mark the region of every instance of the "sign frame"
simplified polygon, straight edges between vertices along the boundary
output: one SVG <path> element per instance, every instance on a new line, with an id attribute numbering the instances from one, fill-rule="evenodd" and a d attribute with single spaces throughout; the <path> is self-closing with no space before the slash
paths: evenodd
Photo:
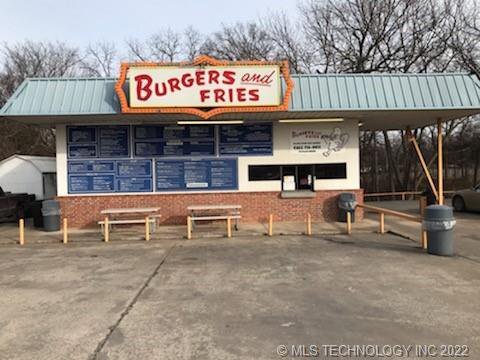
<path id="1" fill-rule="evenodd" d="M 115 86 L 115 90 L 119 99 L 122 113 L 139 113 L 143 114 L 148 113 L 187 114 L 197 116 L 204 119 L 208 119 L 214 116 L 225 113 L 267 112 L 284 111 L 288 110 L 290 99 L 294 84 L 290 76 L 288 61 L 228 61 L 218 60 L 205 55 L 201 55 L 191 62 L 179 62 L 175 63 L 161 62 L 145 62 L 121 63 L 121 69 L 120 76 Z M 201 67 L 206 65 L 213 66 L 259 66 L 266 65 L 270 66 L 274 65 L 279 66 L 280 72 L 286 85 L 285 92 L 279 105 L 265 106 L 234 106 L 206 108 L 190 107 L 150 107 L 134 108 L 130 107 L 124 87 L 127 80 L 128 70 L 135 67 L 166 67 L 170 66 L 177 67 Z"/>

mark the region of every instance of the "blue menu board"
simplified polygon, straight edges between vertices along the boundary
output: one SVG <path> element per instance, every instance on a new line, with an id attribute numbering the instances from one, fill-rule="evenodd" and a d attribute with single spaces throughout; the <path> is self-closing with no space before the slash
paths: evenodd
<path id="1" fill-rule="evenodd" d="M 68 148 L 68 157 L 71 158 L 95 158 L 97 155 L 97 145 L 95 144 L 79 144 L 77 145 L 69 145 Z"/>
<path id="2" fill-rule="evenodd" d="M 156 191 L 190 190 L 213 189 L 221 190 L 238 189 L 237 159 L 202 159 L 200 160 L 156 160 Z"/>
<path id="3" fill-rule="evenodd" d="M 122 177 L 133 177 L 152 176 L 152 160 L 132 160 L 116 160 L 116 175 Z"/>
<path id="4" fill-rule="evenodd" d="M 117 192 L 152 192 L 153 190 L 152 182 L 152 178 L 138 177 L 129 177 L 125 178 L 117 178 Z"/>
<path id="5" fill-rule="evenodd" d="M 85 160 L 81 161 L 68 161 L 68 173 L 87 173 L 91 172 L 98 173 L 113 173 L 115 170 L 115 161 L 111 160 L 112 161 L 104 160 Z"/>
<path id="6" fill-rule="evenodd" d="M 195 125 L 191 126 L 167 125 L 162 126 L 150 125 L 142 126 L 134 126 L 134 155 L 138 157 L 163 156 L 202 156 L 215 155 L 214 126 Z"/>
<path id="7" fill-rule="evenodd" d="M 227 155 L 270 155 L 273 151 L 272 126 L 269 122 L 268 124 L 231 125 L 221 125 L 220 128 L 220 145 L 219 143 L 220 154 Z"/>
<path id="8" fill-rule="evenodd" d="M 69 193 L 103 193 L 126 192 L 153 192 L 152 163 L 152 159 L 123 159 L 121 160 L 74 160 L 68 162 L 68 185 Z"/>
<path id="9" fill-rule="evenodd" d="M 97 139 L 96 134 L 96 127 L 82 126 L 76 127 L 68 127 L 68 143 L 96 143 Z"/>
<path id="10" fill-rule="evenodd" d="M 69 180 L 68 184 L 69 188 L 69 193 L 93 193 L 91 192 L 105 193 L 114 192 L 115 188 L 114 180 L 114 175 L 110 174 L 101 174 L 91 173 L 87 174 L 69 175 Z"/>
<path id="11" fill-rule="evenodd" d="M 99 157 L 124 157 L 129 156 L 129 126 L 100 126 L 99 129 Z"/>

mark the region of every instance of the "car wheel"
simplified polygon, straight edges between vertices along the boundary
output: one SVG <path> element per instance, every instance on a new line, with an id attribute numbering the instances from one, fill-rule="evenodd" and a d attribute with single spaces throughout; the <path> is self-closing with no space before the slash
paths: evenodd
<path id="1" fill-rule="evenodd" d="M 465 204 L 464 200 L 460 196 L 456 196 L 455 198 L 454 196 L 452 203 L 453 201 L 453 207 L 455 211 L 460 212 L 465 211 Z"/>

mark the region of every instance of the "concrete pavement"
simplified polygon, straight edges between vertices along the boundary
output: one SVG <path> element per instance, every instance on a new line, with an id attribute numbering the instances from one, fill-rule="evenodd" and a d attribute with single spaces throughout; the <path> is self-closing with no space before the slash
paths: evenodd
<path id="1" fill-rule="evenodd" d="M 395 236 L 355 232 L 351 237 L 337 235 L 254 237 L 216 238 L 192 240 L 125 241 L 114 243 L 48 244 L 28 245 L 24 248 L 14 245 L 3 245 L 0 252 L 0 358 L 11 359 L 277 359 L 276 349 L 279 345 L 316 344 L 467 344 L 472 358 L 479 358 L 480 299 L 478 295 L 480 272 L 478 264 L 462 257 L 446 258 L 426 255 L 414 242 Z"/>

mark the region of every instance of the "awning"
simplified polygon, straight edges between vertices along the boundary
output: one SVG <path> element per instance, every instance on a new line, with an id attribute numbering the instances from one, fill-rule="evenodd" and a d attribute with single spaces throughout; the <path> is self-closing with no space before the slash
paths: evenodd
<path id="1" fill-rule="evenodd" d="M 295 84 L 288 112 L 248 113 L 221 114 L 211 120 L 235 119 L 247 121 L 259 121 L 285 119 L 337 118 L 356 119 L 363 123 L 362 129 L 372 130 L 416 128 L 437 123 L 438 118 L 444 121 L 463 117 L 480 113 L 480 80 L 473 75 L 461 73 L 435 73 L 431 74 L 334 74 L 292 75 Z M 112 122 L 131 122 L 146 123 L 160 121 L 195 120 L 195 117 L 183 114 L 122 114 L 117 96 L 114 90 L 116 78 L 31 78 L 24 81 L 0 111 L 0 117 L 25 123 L 51 126 L 56 124 Z"/>

